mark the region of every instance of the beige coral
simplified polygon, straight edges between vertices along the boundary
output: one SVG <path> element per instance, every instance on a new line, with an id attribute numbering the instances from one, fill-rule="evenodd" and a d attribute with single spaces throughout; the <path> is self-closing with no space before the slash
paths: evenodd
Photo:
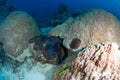
<path id="1" fill-rule="evenodd" d="M 72 39 L 77 38 L 81 40 L 81 44 L 80 48 L 87 47 L 85 46 L 90 46 L 94 44 L 96 44 L 107 41 L 115 42 L 120 45 L 120 35 L 119 37 L 120 31 L 120 23 L 116 18 L 115 16 L 108 12 L 104 10 L 98 9 L 95 9 L 88 11 L 86 14 L 79 16 L 76 18 L 70 18 L 62 24 L 57 26 L 50 31 L 49 34 L 52 35 L 61 36 L 59 37 L 64 38 L 63 44 L 66 48 L 71 49 L 70 46 L 70 42 L 71 44 Z"/>
<path id="2" fill-rule="evenodd" d="M 79 52 L 77 56 L 76 57 L 76 58 L 72 63 L 70 68 L 60 74 L 57 79 L 52 79 L 55 80 L 120 80 L 120 53 L 119 46 L 115 43 L 107 42 L 105 43 L 104 43 L 93 46 L 85 48 L 82 52 Z"/>
<path id="3" fill-rule="evenodd" d="M 1 24 L 0 31 L 0 40 L 3 44 L 5 51 L 12 57 L 16 57 L 21 54 L 22 54 L 23 50 L 28 47 L 28 43 L 29 39 L 30 39 L 35 36 L 40 34 L 36 21 L 27 13 L 22 11 L 15 11 L 11 13 L 10 13 L 3 23 Z"/>

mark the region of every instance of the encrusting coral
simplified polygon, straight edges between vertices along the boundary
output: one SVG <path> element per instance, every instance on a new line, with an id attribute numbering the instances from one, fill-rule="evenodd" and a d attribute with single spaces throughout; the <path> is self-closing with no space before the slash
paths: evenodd
<path id="1" fill-rule="evenodd" d="M 37 36 L 29 40 L 29 42 L 31 45 L 31 50 L 33 53 L 33 55 L 34 59 L 43 63 L 47 63 L 56 64 L 62 63 L 61 62 L 65 56 L 65 54 L 64 50 L 62 46 L 62 43 L 60 38 L 55 36 Z"/>
<path id="2" fill-rule="evenodd" d="M 54 75 L 53 80 L 64 80 L 62 79 L 67 80 L 120 80 L 120 52 L 119 47 L 116 43 L 112 42 L 105 42 L 107 43 L 103 43 L 96 45 L 94 45 L 90 47 L 86 47 L 82 52 L 79 52 L 75 59 L 72 63 L 69 69 L 67 69 L 61 73 L 57 76 L 55 77 Z"/>
<path id="3" fill-rule="evenodd" d="M 21 54 L 22 54 L 23 50 L 28 47 L 29 42 L 28 44 L 29 39 L 31 39 L 31 38 L 40 34 L 36 21 L 27 13 L 22 11 L 13 11 L 15 12 L 11 12 L 4 21 L 1 25 L 0 30 L 0 40 L 3 44 L 4 48 L 7 54 L 8 52 L 9 56 L 15 58 Z"/>

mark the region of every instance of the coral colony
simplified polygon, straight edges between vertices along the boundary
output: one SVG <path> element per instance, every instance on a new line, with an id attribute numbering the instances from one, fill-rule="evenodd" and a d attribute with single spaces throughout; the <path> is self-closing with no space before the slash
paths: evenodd
<path id="1" fill-rule="evenodd" d="M 62 47 L 62 43 L 60 39 L 58 38 L 60 37 L 52 36 L 37 36 L 29 40 L 29 43 L 33 44 L 32 49 L 33 47 L 33 55 L 34 59 L 43 63 L 48 63 L 57 64 L 61 62 L 65 55 L 64 50 Z"/>

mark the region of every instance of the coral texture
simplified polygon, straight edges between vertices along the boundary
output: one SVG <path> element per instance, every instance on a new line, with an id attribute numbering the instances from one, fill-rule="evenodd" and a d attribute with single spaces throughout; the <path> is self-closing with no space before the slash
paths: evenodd
<path id="1" fill-rule="evenodd" d="M 56 78 L 55 79 L 55 76 L 53 80 L 120 80 L 120 53 L 119 46 L 115 43 L 105 42 L 107 43 L 102 43 L 97 45 L 85 48 L 82 52 L 79 52 L 77 56 L 76 57 L 76 58 L 72 63 L 70 68 L 63 72 Z"/>
<path id="2" fill-rule="evenodd" d="M 43 63 L 46 63 L 57 64 L 61 62 L 65 55 L 64 53 L 64 49 L 62 47 L 62 43 L 60 38 L 55 36 L 37 36 L 35 37 L 29 40 L 31 41 L 29 41 L 31 44 L 31 50 L 33 53 L 33 55 L 34 59 Z"/>
<path id="3" fill-rule="evenodd" d="M 34 36 L 39 35 L 39 33 L 40 33 L 37 25 L 35 21 L 30 15 L 25 12 L 21 11 L 15 11 L 11 13 L 8 16 L 1 25 L 0 30 L 0 41 L 3 43 L 5 51 L 12 57 L 16 57 L 22 53 L 24 49 L 28 47 L 28 43 L 29 39 L 33 37 Z"/>
<path id="4" fill-rule="evenodd" d="M 59 25 L 52 29 L 49 33 L 50 35 L 59 36 L 64 39 L 63 44 L 66 48 L 71 49 L 70 45 L 71 41 L 75 38 L 77 38 L 81 40 L 81 44 L 80 47 L 82 48 L 88 46 L 92 46 L 90 45 L 96 44 L 107 41 L 112 41 L 118 43 L 120 46 L 120 35 L 119 37 L 120 31 L 120 24 L 118 20 L 110 13 L 106 11 L 99 9 L 95 9 L 91 10 L 87 12 L 83 15 L 81 15 L 75 18 L 70 18 L 63 23 L 64 24 Z"/>

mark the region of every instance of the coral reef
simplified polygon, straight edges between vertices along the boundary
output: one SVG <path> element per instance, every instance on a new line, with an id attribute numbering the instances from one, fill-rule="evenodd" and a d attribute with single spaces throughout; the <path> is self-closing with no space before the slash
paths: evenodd
<path id="1" fill-rule="evenodd" d="M 76 57 L 76 58 L 72 63 L 70 68 L 66 70 L 59 74 L 59 76 L 53 77 L 53 80 L 64 80 L 62 79 L 67 80 L 120 80 L 120 52 L 119 47 L 116 43 L 112 42 L 104 42 L 106 43 L 97 44 L 99 45 L 94 45 L 90 47 L 86 47 L 83 51 L 79 52 L 77 56 Z"/>
<path id="2" fill-rule="evenodd" d="M 4 21 L 1 25 L 0 30 L 0 34 L 3 34 L 1 35 L 0 36 L 0 40 L 3 44 L 5 50 L 8 54 L 10 57 L 14 57 L 15 58 L 21 54 L 22 54 L 23 50 L 28 47 L 29 42 L 28 44 L 29 39 L 33 38 L 32 37 L 40 34 L 36 21 L 28 14 L 26 12 L 20 11 L 13 11 L 15 12 L 11 12 Z"/>
<path id="3" fill-rule="evenodd" d="M 42 80 L 40 79 L 45 80 L 52 80 L 52 75 L 55 69 L 57 69 L 57 66 L 55 65 L 45 63 L 47 64 L 43 64 L 40 62 L 35 61 L 32 56 L 27 56 L 27 57 L 23 59 L 23 55 L 24 56 L 32 54 L 29 50 L 29 48 L 25 49 L 22 54 L 17 57 L 17 58 L 20 57 L 18 62 L 18 59 L 17 61 L 10 57 L 6 55 L 6 52 L 4 51 L 2 43 L 0 43 L 0 80 L 14 80 L 12 79 L 17 80 Z M 23 61 L 21 61 L 19 60 L 21 60 Z"/>
<path id="4" fill-rule="evenodd" d="M 37 36 L 29 40 L 29 42 L 31 45 L 31 50 L 33 53 L 33 55 L 34 59 L 43 63 L 60 64 L 59 63 L 61 62 L 65 55 L 64 48 L 63 50 L 61 39 L 59 37 L 53 36 Z"/>
<path id="5" fill-rule="evenodd" d="M 93 9 L 91 10 L 90 10 L 86 13 L 75 18 L 72 18 L 72 17 L 67 20 L 62 24 L 57 26 L 51 30 L 48 34 L 51 35 L 55 36 L 59 36 L 65 40 L 63 40 L 63 44 L 67 49 L 74 50 L 72 49 L 71 49 L 70 44 L 73 39 L 76 38 L 80 39 L 81 41 L 80 49 L 87 46 L 92 46 L 90 45 L 96 44 L 107 41 L 111 41 L 115 42 L 120 45 L 120 35 L 119 37 L 120 31 L 120 23 L 116 18 L 115 16 L 114 16 L 110 13 L 104 10 L 98 9 Z"/>

